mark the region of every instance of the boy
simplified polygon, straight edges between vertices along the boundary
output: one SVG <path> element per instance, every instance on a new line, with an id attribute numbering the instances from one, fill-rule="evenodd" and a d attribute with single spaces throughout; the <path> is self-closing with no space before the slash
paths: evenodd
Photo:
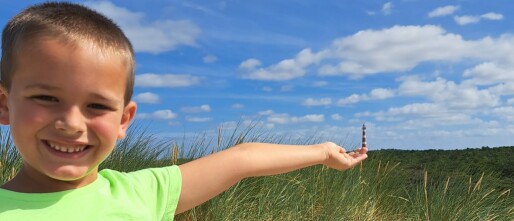
<path id="1" fill-rule="evenodd" d="M 212 198 L 246 177 L 278 174 L 317 164 L 323 164 L 339 170 L 351 168 L 366 158 L 367 148 L 362 148 L 347 154 L 344 149 L 330 142 L 304 146 L 245 143 L 183 165 L 149 169 L 128 173 L 122 173 L 110 170 L 98 171 L 98 165 L 112 152 L 117 139 L 122 139 L 136 111 L 136 105 L 131 99 L 134 77 L 134 54 L 131 44 L 120 29 L 107 18 L 85 7 L 69 3 L 45 3 L 27 8 L 11 20 L 3 30 L 2 43 L 0 101 L 0 123 L 10 125 L 14 142 L 23 159 L 23 166 L 15 177 L 0 187 L 0 220 L 167 220 Z"/>

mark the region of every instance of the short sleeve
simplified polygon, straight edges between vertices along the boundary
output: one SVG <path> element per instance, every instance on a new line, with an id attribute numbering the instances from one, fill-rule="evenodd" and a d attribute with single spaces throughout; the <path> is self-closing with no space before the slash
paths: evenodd
<path id="1" fill-rule="evenodd" d="M 147 208 L 148 212 L 153 214 L 153 220 L 172 220 L 174 216 L 177 207 L 181 189 L 182 179 L 179 167 L 175 165 L 161 168 L 152 168 L 126 173 L 121 173 L 107 170 L 103 170 L 100 172 L 108 177 L 115 178 L 106 174 L 113 172 L 117 175 L 121 176 L 116 182 L 119 186 L 115 188 L 111 187 L 114 195 L 117 189 L 121 188 L 120 194 L 129 194 L 132 201 L 133 200 L 139 201 L 140 205 Z"/>

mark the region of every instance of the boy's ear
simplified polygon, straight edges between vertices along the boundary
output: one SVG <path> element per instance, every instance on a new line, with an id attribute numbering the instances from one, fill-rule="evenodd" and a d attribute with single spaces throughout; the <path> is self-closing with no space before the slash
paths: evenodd
<path id="1" fill-rule="evenodd" d="M 6 88 L 2 85 L 0 85 L 0 124 L 7 125 L 9 124 L 9 117 L 8 98 L 8 93 Z"/>
<path id="2" fill-rule="evenodd" d="M 120 126 L 118 133 L 118 139 L 122 139 L 125 137 L 126 133 L 127 130 L 131 122 L 135 116 L 136 111 L 137 107 L 136 103 L 132 101 L 131 101 L 125 106 L 123 114 L 121 119 Z"/>

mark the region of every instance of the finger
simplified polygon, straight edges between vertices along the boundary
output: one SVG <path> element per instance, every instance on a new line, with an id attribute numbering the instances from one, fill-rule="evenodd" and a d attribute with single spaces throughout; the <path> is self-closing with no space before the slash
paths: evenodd
<path id="1" fill-rule="evenodd" d="M 355 159 L 360 162 L 361 161 L 365 160 L 368 156 L 366 155 L 368 154 L 360 154 L 353 159 Z"/>
<path id="2" fill-rule="evenodd" d="M 367 148 L 363 147 L 364 148 L 359 148 L 355 151 L 358 153 L 363 154 L 367 152 Z"/>
<path id="3" fill-rule="evenodd" d="M 353 155 L 351 156 L 355 159 L 358 158 L 363 154 L 361 154 L 357 152 Z"/>

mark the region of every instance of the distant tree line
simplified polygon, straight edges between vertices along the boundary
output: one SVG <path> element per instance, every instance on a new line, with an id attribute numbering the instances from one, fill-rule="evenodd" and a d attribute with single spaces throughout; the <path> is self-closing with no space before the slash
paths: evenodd
<path id="1" fill-rule="evenodd" d="M 492 147 L 485 146 L 480 148 L 471 148 L 456 150 L 438 150 L 434 149 L 424 150 L 406 150 L 388 149 L 373 151 L 369 153 L 369 159 L 379 160 L 383 162 L 395 163 L 399 163 L 398 169 L 402 170 L 414 182 L 421 180 L 425 171 L 427 170 L 432 179 L 439 181 L 451 177 L 451 179 L 460 179 L 469 180 L 470 177 L 476 178 L 484 174 L 486 178 L 497 184 L 497 187 L 501 189 L 511 189 L 514 185 L 514 146 Z"/>

